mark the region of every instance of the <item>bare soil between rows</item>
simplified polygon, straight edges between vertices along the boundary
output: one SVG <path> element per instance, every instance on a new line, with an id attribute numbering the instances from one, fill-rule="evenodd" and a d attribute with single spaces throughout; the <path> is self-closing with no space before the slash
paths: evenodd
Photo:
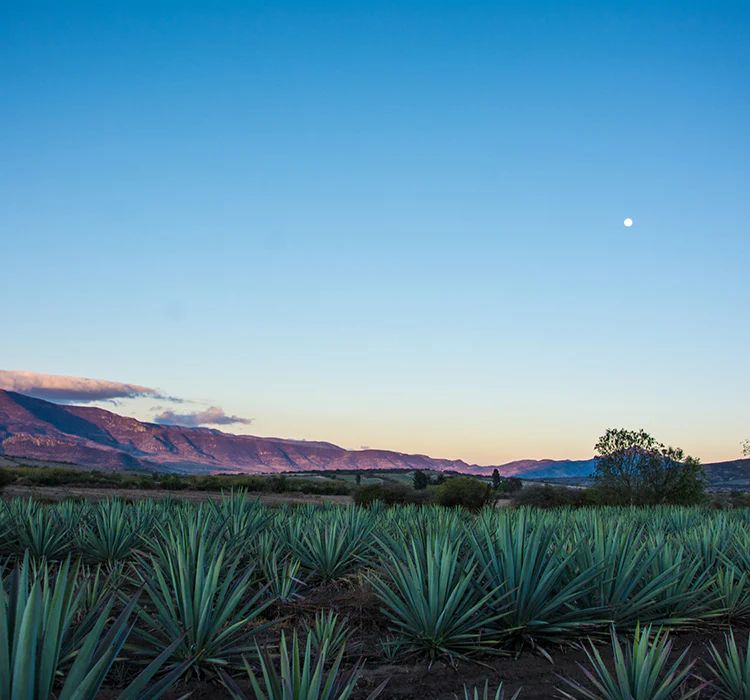
<path id="1" fill-rule="evenodd" d="M 517 655 L 485 656 L 474 661 L 459 661 L 454 667 L 439 661 L 431 664 L 414 658 L 397 664 L 386 662 L 380 651 L 379 642 L 389 634 L 387 622 L 380 611 L 378 600 L 369 589 L 330 585 L 309 590 L 302 600 L 279 608 L 269 617 L 279 621 L 258 640 L 260 645 L 276 646 L 282 628 L 287 629 L 311 620 L 318 609 L 332 609 L 349 620 L 348 624 L 353 631 L 348 668 L 360 657 L 366 663 L 353 700 L 365 700 L 370 692 L 385 680 L 390 681 L 380 698 L 406 700 L 463 700 L 463 686 L 482 686 L 488 680 L 494 696 L 494 689 L 501 680 L 504 684 L 508 700 L 516 690 L 521 689 L 520 700 L 550 700 L 559 696 L 556 688 L 565 687 L 560 675 L 583 683 L 585 678 L 579 665 L 587 662 L 584 646 L 589 642 L 585 637 L 579 643 L 544 648 L 553 661 L 538 652 L 526 650 Z M 694 673 L 705 678 L 707 674 L 704 662 L 710 659 L 708 646 L 712 641 L 719 649 L 724 645 L 724 629 L 707 627 L 697 630 L 672 632 L 670 636 L 673 642 L 672 657 L 675 661 L 683 651 L 688 650 L 685 663 L 695 660 Z M 231 698 L 219 683 L 191 681 L 174 688 L 166 697 L 170 700 L 176 700 L 189 690 L 192 698 L 203 700 Z M 612 653 L 608 638 L 604 638 L 596 643 L 604 660 L 611 663 Z M 738 644 L 744 647 L 750 628 L 743 626 L 734 628 Z M 694 678 L 689 681 L 690 687 L 699 686 L 701 681 Z M 240 685 L 251 695 L 248 683 L 240 681 Z M 242 674 L 232 674 L 236 678 L 242 678 Z"/>

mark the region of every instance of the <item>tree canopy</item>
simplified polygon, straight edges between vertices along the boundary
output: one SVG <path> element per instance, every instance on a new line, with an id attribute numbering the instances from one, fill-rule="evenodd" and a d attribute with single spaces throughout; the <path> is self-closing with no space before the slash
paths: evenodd
<path id="1" fill-rule="evenodd" d="M 419 490 L 426 489 L 429 483 L 429 478 L 424 472 L 420 470 L 415 470 L 413 477 L 413 485 L 415 489 Z"/>
<path id="2" fill-rule="evenodd" d="M 496 490 L 500 488 L 501 483 L 501 479 L 498 468 L 495 468 L 492 473 L 492 488 Z"/>
<path id="3" fill-rule="evenodd" d="M 608 429 L 596 444 L 597 462 L 595 473 L 595 485 L 610 502 L 630 504 L 693 504 L 701 501 L 704 497 L 705 477 L 699 460 L 685 455 L 683 450 L 664 445 L 643 430 Z"/>

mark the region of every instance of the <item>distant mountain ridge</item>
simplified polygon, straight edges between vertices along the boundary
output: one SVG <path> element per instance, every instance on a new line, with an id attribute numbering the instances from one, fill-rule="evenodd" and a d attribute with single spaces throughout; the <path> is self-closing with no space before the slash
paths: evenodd
<path id="1" fill-rule="evenodd" d="M 95 407 L 57 404 L 10 391 L 0 390 L 0 456 L 22 459 L 62 462 L 104 470 L 151 470 L 190 474 L 227 473 L 242 473 L 246 474 L 341 470 L 390 469 L 446 471 L 487 475 L 497 468 L 502 475 L 535 478 L 586 477 L 593 472 L 596 460 L 520 460 L 501 465 L 482 466 L 454 460 L 377 449 L 347 450 L 332 443 L 231 434 L 208 428 L 195 428 L 147 423 Z M 750 470 L 750 460 L 736 460 L 747 464 L 721 463 L 724 475 Z"/>

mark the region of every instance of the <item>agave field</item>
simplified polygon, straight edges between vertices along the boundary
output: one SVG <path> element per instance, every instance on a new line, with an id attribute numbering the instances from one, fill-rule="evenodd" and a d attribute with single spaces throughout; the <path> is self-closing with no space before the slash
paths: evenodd
<path id="1" fill-rule="evenodd" d="M 399 697 L 480 699 L 527 697 L 638 700 L 697 697 L 750 698 L 750 676 L 746 624 L 750 614 L 750 510 L 712 511 L 698 508 L 488 509 L 478 513 L 430 506 L 370 507 L 266 507 L 236 491 L 215 502 L 199 504 L 171 501 L 68 501 L 53 505 L 18 499 L 0 503 L 0 700 L 186 697 L 334 700 Z M 551 679 L 542 692 L 518 681 L 523 667 Z M 690 649 L 682 639 L 699 639 Z"/>

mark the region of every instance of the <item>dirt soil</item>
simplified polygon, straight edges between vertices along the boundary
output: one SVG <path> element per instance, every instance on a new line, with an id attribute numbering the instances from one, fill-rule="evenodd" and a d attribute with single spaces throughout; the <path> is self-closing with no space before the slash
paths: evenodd
<path id="1" fill-rule="evenodd" d="M 470 687 L 481 686 L 488 680 L 494 698 L 494 689 L 501 680 L 506 688 L 506 700 L 517 690 L 521 690 L 520 700 L 550 700 L 560 696 L 556 689 L 565 686 L 560 676 L 583 682 L 584 676 L 578 664 L 586 664 L 587 658 L 581 646 L 546 647 L 552 661 L 529 649 L 517 656 L 485 657 L 475 662 L 459 662 L 454 668 L 444 662 L 428 663 L 414 660 L 396 665 L 387 662 L 380 653 L 379 642 L 388 634 L 386 620 L 381 614 L 375 595 L 353 580 L 350 586 L 328 586 L 309 591 L 303 600 L 273 612 L 268 617 L 285 616 L 284 627 L 289 628 L 312 618 L 318 609 L 332 609 L 349 618 L 349 626 L 353 631 L 350 661 L 364 658 L 365 666 L 353 700 L 365 700 L 370 692 L 386 679 L 390 679 L 383 694 L 379 696 L 382 700 L 463 700 L 464 684 Z M 723 630 L 707 628 L 699 631 L 673 632 L 670 637 L 673 642 L 673 660 L 687 648 L 687 659 L 696 661 L 694 672 L 706 678 L 704 662 L 709 659 L 708 644 L 712 641 L 718 648 L 723 645 Z M 193 699 L 205 700 L 230 698 L 225 690 L 216 684 L 190 682 Z M 282 624 L 267 631 L 267 638 L 258 643 L 276 645 Z M 744 648 L 750 628 L 735 627 L 736 642 Z M 610 643 L 606 640 L 598 643 L 599 652 L 608 663 L 612 658 Z M 166 698 L 177 700 L 189 687 L 183 686 L 174 689 Z M 701 684 L 695 677 L 688 682 L 690 688 Z M 241 684 L 252 698 L 247 683 Z"/>
<path id="2" fill-rule="evenodd" d="M 538 654 L 526 652 L 517 657 L 489 658 L 481 659 L 482 663 L 459 663 L 455 669 L 441 663 L 435 663 L 430 667 L 425 663 L 398 665 L 379 664 L 373 659 L 368 660 L 352 700 L 365 700 L 371 691 L 387 678 L 389 683 L 379 698 L 383 700 L 464 700 L 463 685 L 482 687 L 488 679 L 493 699 L 496 685 L 502 680 L 506 691 L 506 700 L 510 700 L 516 690 L 522 690 L 518 700 L 550 700 L 561 697 L 556 688 L 566 688 L 561 676 L 583 683 L 584 677 L 578 663 L 587 663 L 583 649 L 571 648 L 549 648 L 553 663 Z M 671 636 L 674 643 L 673 659 L 689 647 L 687 659 L 697 661 L 693 672 L 706 677 L 703 661 L 709 659 L 708 645 L 711 641 L 719 648 L 723 643 L 723 633 L 716 631 L 712 633 L 676 633 Z M 188 690 L 192 691 L 191 698 L 195 700 L 230 699 L 230 695 L 217 684 L 191 682 L 174 689 L 165 696 L 168 700 L 177 700 Z M 608 644 L 599 644 L 599 650 L 606 662 L 611 662 L 612 654 Z M 744 647 L 748 632 L 745 628 L 740 634 L 735 630 Z M 688 688 L 700 685 L 699 679 L 693 678 L 688 681 Z M 240 686 L 252 697 L 248 684 L 240 681 Z M 702 694 L 697 697 L 710 698 L 711 694 Z"/>
<path id="3" fill-rule="evenodd" d="M 219 492 L 179 490 L 175 491 L 156 489 L 151 490 L 139 489 L 97 488 L 69 486 L 50 487 L 9 485 L 3 491 L 2 498 L 29 497 L 44 501 L 60 501 L 68 499 L 82 499 L 95 501 L 113 497 L 119 497 L 129 500 L 174 498 L 194 502 L 209 500 L 219 500 L 223 495 Z M 345 505 L 353 503 L 349 495 L 320 495 L 291 492 L 285 493 L 248 492 L 248 498 L 257 498 L 266 505 L 299 504 L 322 504 L 327 503 Z"/>

